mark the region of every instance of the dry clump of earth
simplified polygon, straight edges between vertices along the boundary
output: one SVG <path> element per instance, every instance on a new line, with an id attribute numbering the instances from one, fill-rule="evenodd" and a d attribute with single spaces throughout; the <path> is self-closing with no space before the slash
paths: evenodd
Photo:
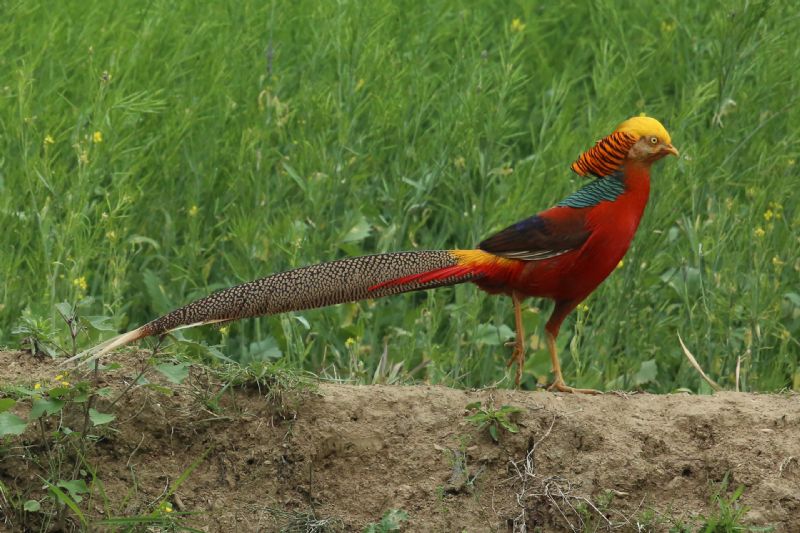
<path id="1" fill-rule="evenodd" d="M 679 524 L 698 524 L 719 510 L 718 502 L 742 486 L 742 495 L 731 505 L 746 508 L 741 522 L 788 532 L 800 529 L 800 397 L 795 394 L 718 393 L 712 396 L 629 394 L 591 396 L 487 389 L 470 391 L 434 386 L 364 386 L 319 382 L 310 387 L 280 388 L 269 380 L 232 385 L 204 366 L 195 364 L 182 384 L 171 383 L 158 373 L 147 372 L 147 382 L 134 383 L 148 354 L 132 352 L 111 356 L 120 368 L 100 373 L 98 385 L 117 393 L 128 390 L 115 405 L 103 398 L 95 406 L 117 416 L 112 423 L 94 428 L 84 453 L 95 474 L 80 469 L 90 491 L 81 504 L 87 522 L 98 524 L 113 517 L 151 517 L 156 505 L 168 505 L 176 523 L 208 531 L 361 531 L 394 509 L 407 519 L 397 521 L 404 531 L 666 531 Z M 44 514 L 15 511 L 14 497 L 47 501 L 48 460 L 38 424 L 30 424 L 23 435 L 6 438 L 0 457 L 0 479 L 4 486 L 0 517 L 10 529 L 42 528 Z M 60 371 L 53 360 L 40 360 L 21 352 L 0 352 L 0 382 L 6 391 L 13 384 L 47 383 Z M 521 410 L 508 418 L 520 429 L 515 434 L 499 428 L 496 442 L 487 430 L 469 421 L 465 407 L 476 402 L 490 410 L 509 404 Z M 80 426 L 80 417 L 47 417 L 47 432 L 60 425 Z M 77 518 L 67 509 L 61 522 L 48 528 L 81 529 Z M 74 461 L 75 445 L 63 450 L 64 461 Z M 24 401 L 13 409 L 24 418 Z"/>

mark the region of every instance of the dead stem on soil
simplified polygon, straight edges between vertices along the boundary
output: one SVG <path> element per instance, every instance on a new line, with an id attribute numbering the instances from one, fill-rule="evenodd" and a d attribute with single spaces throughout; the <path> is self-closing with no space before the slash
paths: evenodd
<path id="1" fill-rule="evenodd" d="M 527 533 L 529 520 L 533 518 L 530 514 L 536 503 L 544 504 L 557 513 L 572 532 L 586 531 L 587 527 L 594 526 L 594 531 L 601 527 L 608 531 L 632 525 L 628 517 L 622 516 L 622 522 L 615 524 L 606 515 L 610 510 L 601 510 L 596 504 L 586 497 L 573 494 L 573 486 L 571 481 L 559 475 L 545 476 L 536 473 L 536 451 L 545 439 L 549 438 L 558 415 L 554 414 L 549 426 L 543 435 L 531 444 L 524 459 L 518 461 L 510 460 L 509 465 L 513 475 L 504 482 L 517 483 L 516 502 L 520 510 L 519 514 L 511 520 L 512 533 Z"/>
<path id="2" fill-rule="evenodd" d="M 318 518 L 313 511 L 307 512 L 294 512 L 281 509 L 267 507 L 264 510 L 274 519 L 284 521 L 284 525 L 280 530 L 290 533 L 325 533 L 339 530 L 344 527 L 342 521 L 337 518 L 328 518 L 326 519 Z"/>
<path id="3" fill-rule="evenodd" d="M 141 446 L 145 438 L 144 432 L 143 434 L 142 432 L 141 438 L 139 442 L 129 456 L 127 461 L 126 462 L 126 467 L 129 467 L 134 456 Z"/>
<path id="4" fill-rule="evenodd" d="M 779 467 L 779 476 L 780 478 L 783 474 L 784 470 L 789 467 L 789 465 L 793 462 L 797 463 L 798 462 L 798 458 L 794 456 L 790 456 L 783 461 L 782 461 Z"/>

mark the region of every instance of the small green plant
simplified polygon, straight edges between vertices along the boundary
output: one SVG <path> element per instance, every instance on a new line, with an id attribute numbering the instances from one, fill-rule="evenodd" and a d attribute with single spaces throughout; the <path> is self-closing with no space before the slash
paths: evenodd
<path id="1" fill-rule="evenodd" d="M 742 504 L 740 500 L 744 492 L 744 486 L 740 485 L 728 495 L 729 477 L 727 473 L 721 482 L 715 487 L 709 500 L 709 504 L 712 510 L 708 515 L 701 514 L 694 519 L 671 521 L 670 533 L 765 533 L 775 531 L 774 526 L 751 526 L 744 524 L 743 520 L 749 508 Z"/>
<path id="2" fill-rule="evenodd" d="M 402 523 L 408 519 L 408 515 L 405 511 L 396 509 L 390 509 L 384 514 L 379 522 L 368 524 L 363 531 L 365 533 L 388 533 L 402 530 L 401 529 Z"/>
<path id="3" fill-rule="evenodd" d="M 180 486 L 185 482 L 198 466 L 203 463 L 214 447 L 208 447 L 202 455 L 193 461 L 169 487 L 167 491 L 151 506 L 152 510 L 150 513 L 136 516 L 118 517 L 112 517 L 96 522 L 96 525 L 103 525 L 121 527 L 125 526 L 133 529 L 148 526 L 157 526 L 160 531 L 173 531 L 188 530 L 182 524 L 183 519 L 195 513 L 176 510 L 173 506 L 171 500 Z"/>
<path id="4" fill-rule="evenodd" d="M 7 487 L 0 489 L 8 494 L 18 521 L 28 527 L 65 529 L 70 519 L 85 528 L 91 525 L 84 511 L 93 497 L 102 482 L 96 478 L 90 459 L 92 444 L 108 431 L 107 427 L 116 420 L 113 407 L 136 386 L 147 387 L 166 394 L 173 393 L 169 387 L 150 383 L 146 375 L 152 369 L 164 376 L 169 384 L 181 384 L 189 375 L 190 363 L 165 361 L 157 357 L 160 342 L 154 347 L 150 356 L 144 358 L 138 373 L 123 390 L 115 392 L 109 387 L 101 386 L 101 374 L 119 369 L 118 362 L 103 366 L 96 362 L 86 370 L 60 371 L 55 376 L 20 385 L 4 385 L 0 391 L 0 437 L 19 436 L 29 429 L 38 437 L 39 445 L 27 448 L 29 461 L 39 467 L 43 491 L 38 494 L 10 494 Z M 79 317 L 76 306 L 63 303 L 55 306 L 67 329 L 67 336 L 53 328 L 51 320 L 26 314 L 17 330 L 34 355 L 55 357 L 75 355 L 77 348 L 77 338 L 83 331 L 108 329 L 106 317 Z M 168 499 L 177 487 L 197 465 L 192 465 L 161 501 L 154 504 L 157 508 L 154 512 L 140 518 L 148 523 L 173 524 L 183 514 L 173 512 Z"/>
<path id="5" fill-rule="evenodd" d="M 39 515 L 43 523 L 52 523 L 64 526 L 66 514 L 69 510 L 83 527 L 87 526 L 87 520 L 79 505 L 90 491 L 85 464 L 87 442 L 95 439 L 96 427 L 108 424 L 116 418 L 113 414 L 102 412 L 94 407 L 95 399 L 108 396 L 110 389 L 97 387 L 95 382 L 76 376 L 75 382 L 69 371 L 63 371 L 47 381 L 39 381 L 29 386 L 9 386 L 4 388 L 5 397 L 0 400 L 0 436 L 22 435 L 28 428 L 38 433 L 39 445 L 29 449 L 30 460 L 42 469 L 41 480 L 46 492 L 35 499 L 26 497 L 22 509 L 27 517 Z M 74 460 L 68 459 L 74 451 Z M 23 415 L 12 413 L 11 408 Z"/>
<path id="6" fill-rule="evenodd" d="M 12 330 L 12 334 L 18 337 L 22 348 L 30 351 L 31 355 L 38 357 L 74 356 L 77 352 L 77 346 L 78 338 L 81 333 L 87 334 L 91 331 L 97 332 L 117 330 L 111 323 L 111 318 L 106 316 L 83 316 L 78 311 L 92 304 L 92 299 L 85 299 L 74 305 L 66 302 L 57 303 L 54 307 L 55 311 L 67 327 L 67 336 L 55 327 L 52 317 L 35 316 L 28 307 L 24 310 L 16 326 Z"/>
<path id="7" fill-rule="evenodd" d="M 21 348 L 30 351 L 31 355 L 35 357 L 55 357 L 61 349 L 54 340 L 55 334 L 53 324 L 51 319 L 33 315 L 28 307 L 23 312 L 18 323 L 12 330 L 12 334 L 19 337 L 19 343 Z"/>
<path id="8" fill-rule="evenodd" d="M 463 492 L 472 493 L 476 488 L 476 484 L 477 480 L 484 470 L 485 466 L 480 466 L 476 471 L 472 471 L 468 462 L 468 456 L 467 449 L 471 439 L 471 435 L 457 435 L 452 438 L 458 442 L 458 448 L 440 447 L 451 467 L 451 473 L 446 487 L 442 487 L 442 498 L 446 494 L 458 494 Z"/>
<path id="9" fill-rule="evenodd" d="M 520 429 L 515 423 L 511 421 L 511 417 L 515 414 L 523 411 L 521 408 L 509 405 L 504 405 L 497 409 L 492 408 L 489 404 L 482 406 L 482 402 L 479 401 L 468 404 L 464 409 L 468 411 L 475 411 L 465 418 L 480 430 L 488 427 L 488 433 L 495 442 L 499 442 L 499 432 L 501 428 L 511 433 L 517 433 Z"/>
<path id="10" fill-rule="evenodd" d="M 219 359 L 220 363 L 211 368 L 213 373 L 223 384 L 218 390 L 209 394 L 201 400 L 212 412 L 219 412 L 223 409 L 220 403 L 224 395 L 231 392 L 236 388 L 254 388 L 264 395 L 267 401 L 273 408 L 277 416 L 284 419 L 293 418 L 297 402 L 303 395 L 316 390 L 316 384 L 305 373 L 286 366 L 283 362 L 253 361 L 246 364 L 241 364 L 229 360 Z M 231 394 L 230 398 L 235 407 L 236 396 Z"/>
<path id="11" fill-rule="evenodd" d="M 729 494 L 727 494 L 729 486 L 729 474 L 726 474 L 723 479 L 714 490 L 709 504 L 714 508 L 714 512 L 706 516 L 700 514 L 701 525 L 697 531 L 704 533 L 727 533 L 750 532 L 764 532 L 775 531 L 773 526 L 756 527 L 745 525 L 743 519 L 749 508 L 741 503 L 740 499 L 744 492 L 744 485 L 739 485 Z"/>

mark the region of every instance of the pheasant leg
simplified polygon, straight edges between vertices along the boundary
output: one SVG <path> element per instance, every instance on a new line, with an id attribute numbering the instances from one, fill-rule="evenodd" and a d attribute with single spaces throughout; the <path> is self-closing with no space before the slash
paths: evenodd
<path id="1" fill-rule="evenodd" d="M 525 347 L 525 337 L 521 314 L 521 297 L 515 290 L 512 294 L 512 299 L 514 306 L 516 333 L 516 338 L 514 342 L 514 349 L 511 357 L 506 364 L 509 367 L 516 362 L 515 384 L 516 388 L 520 387 L 521 378 L 524 365 Z"/>
<path id="2" fill-rule="evenodd" d="M 546 336 L 548 349 L 550 354 L 555 381 L 548 387 L 548 391 L 552 391 L 554 390 L 562 392 L 590 394 L 602 394 L 602 392 L 592 389 L 583 389 L 571 387 L 565 384 L 563 377 L 557 352 L 555 344 L 555 338 L 548 332 Z"/>

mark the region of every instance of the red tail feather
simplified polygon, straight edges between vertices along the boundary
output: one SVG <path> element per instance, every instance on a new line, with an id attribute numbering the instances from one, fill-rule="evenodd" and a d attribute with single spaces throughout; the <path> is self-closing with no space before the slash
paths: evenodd
<path id="1" fill-rule="evenodd" d="M 383 282 L 369 287 L 370 292 L 387 287 L 397 287 L 412 283 L 416 283 L 421 285 L 436 281 L 449 279 L 455 281 L 456 279 L 474 274 L 475 270 L 471 267 L 466 265 L 454 265 L 424 273 L 414 274 Z"/>
<path id="2" fill-rule="evenodd" d="M 479 250 L 451 250 L 450 252 L 457 260 L 458 264 L 445 266 L 425 272 L 413 274 L 382 282 L 369 287 L 370 292 L 380 289 L 391 287 L 401 287 L 412 284 L 423 286 L 433 285 L 438 286 L 458 283 L 466 281 L 475 281 L 489 277 L 499 277 L 504 279 L 517 273 L 523 264 L 518 261 L 504 258 Z"/>

